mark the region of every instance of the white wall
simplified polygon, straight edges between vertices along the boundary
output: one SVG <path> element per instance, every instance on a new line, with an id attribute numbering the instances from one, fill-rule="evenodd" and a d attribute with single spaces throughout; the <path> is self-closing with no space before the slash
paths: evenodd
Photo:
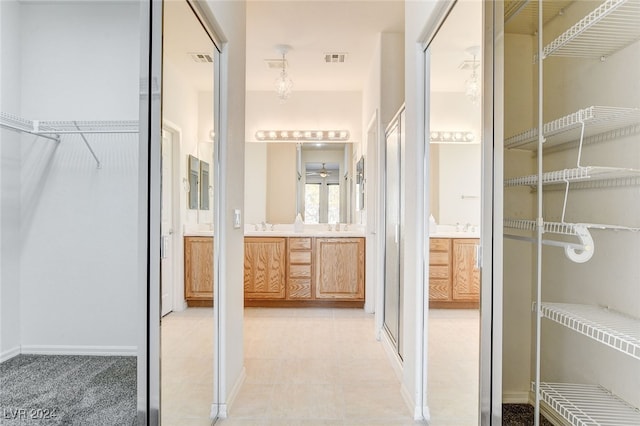
<path id="1" fill-rule="evenodd" d="M 269 145 L 265 143 L 247 143 L 245 149 L 245 223 L 252 224 L 260 223 L 266 221 L 267 189 L 267 149 Z"/>
<path id="2" fill-rule="evenodd" d="M 296 216 L 296 206 L 297 170 L 296 165 L 297 153 L 295 144 L 287 143 L 269 143 L 267 149 L 267 153 L 266 216 L 266 221 L 270 223 L 293 223 Z"/>
<path id="3" fill-rule="evenodd" d="M 438 176 L 436 182 L 432 182 L 430 187 L 438 186 L 434 192 L 438 194 L 437 208 L 432 208 L 431 212 L 439 224 L 467 224 L 478 225 L 480 221 L 481 163 L 481 117 L 480 105 L 473 105 L 463 93 L 445 92 L 430 92 L 430 131 L 449 131 L 456 130 L 472 132 L 476 136 L 473 144 L 431 144 L 429 149 L 437 150 L 437 155 L 432 158 L 431 166 L 437 161 Z M 475 196 L 478 198 L 462 198 L 463 195 L 468 196 Z"/>
<path id="4" fill-rule="evenodd" d="M 532 293 L 534 289 L 534 274 L 533 261 L 535 254 L 535 247 L 529 243 L 504 239 L 503 280 L 503 368 L 502 372 L 503 402 L 528 402 L 531 379 L 531 369 L 522 366 L 531 366 L 532 354 L 531 334 L 533 325 L 531 311 Z M 504 87 L 505 99 L 504 112 L 505 138 L 533 127 L 536 110 L 534 94 L 534 67 L 529 59 L 533 57 L 534 40 L 531 36 L 508 34 L 505 38 L 505 72 Z M 520 188 L 506 188 L 504 195 L 504 218 L 535 218 L 535 200 L 526 186 Z M 504 179 L 535 173 L 535 164 L 531 152 L 520 150 L 506 150 L 504 156 Z"/>
<path id="5" fill-rule="evenodd" d="M 360 91 L 346 92 L 328 92 L 294 91 L 290 98 L 284 104 L 278 101 L 273 91 L 249 91 L 246 95 L 246 141 L 257 141 L 255 135 L 258 130 L 271 129 L 306 129 L 313 130 L 346 129 L 350 131 L 350 142 L 361 142 L 361 109 L 362 95 Z"/>
<path id="6" fill-rule="evenodd" d="M 220 160 L 222 164 L 222 177 L 219 186 L 222 205 L 227 207 L 221 213 L 222 229 L 216 231 L 217 235 L 222 236 L 224 244 L 221 248 L 222 277 L 221 296 L 225 301 L 225 309 L 221 313 L 224 318 L 225 327 L 221 332 L 221 354 L 225 368 L 221 380 L 220 399 L 227 404 L 242 377 L 244 361 L 242 340 L 237 336 L 242 336 L 244 295 L 243 278 L 244 256 L 244 228 L 234 229 L 232 210 L 237 208 L 244 210 L 245 100 L 241 94 L 245 93 L 246 27 L 246 2 L 233 2 L 222 0 L 208 0 L 207 3 L 226 41 L 222 53 L 223 68 L 221 72 L 222 132 L 222 143 Z"/>
<path id="7" fill-rule="evenodd" d="M 21 244 L 20 239 L 20 138 L 18 134 L 1 128 L 0 133 L 0 362 L 19 353 L 20 347 L 20 281 L 19 258 Z M 20 5 L 15 1 L 1 1 L 0 6 L 0 91 L 2 95 L 0 99 L 0 111 L 15 114 L 20 112 L 20 30 Z"/>
<path id="8" fill-rule="evenodd" d="M 96 135 L 87 137 L 104 165 L 100 170 L 78 136 L 65 136 L 54 151 L 52 143 L 24 136 L 22 146 L 22 203 L 26 210 L 21 225 L 22 238 L 21 267 L 21 319 L 23 352 L 110 352 L 134 354 L 137 341 L 135 324 L 137 303 L 137 186 L 138 150 L 137 136 Z M 22 3 L 21 29 L 22 115 L 31 119 L 95 120 L 116 119 L 137 120 L 139 84 L 139 4 L 104 4 L 92 3 L 38 4 Z"/>

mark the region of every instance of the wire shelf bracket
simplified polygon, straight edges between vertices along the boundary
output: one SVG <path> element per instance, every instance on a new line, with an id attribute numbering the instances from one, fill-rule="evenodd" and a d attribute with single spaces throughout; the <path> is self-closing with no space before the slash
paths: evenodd
<path id="1" fill-rule="evenodd" d="M 109 121 L 50 121 L 28 120 L 18 116 L 11 114 L 0 112 L 0 127 L 15 131 L 31 134 L 58 142 L 61 142 L 61 135 L 70 134 L 78 134 L 81 138 L 95 160 L 97 164 L 98 169 L 102 168 L 101 162 L 86 137 L 86 134 L 115 134 L 119 133 L 134 134 L 139 133 L 139 126 L 138 121 L 117 120 Z"/>
<path id="2" fill-rule="evenodd" d="M 540 382 L 540 399 L 571 424 L 575 426 L 589 426 L 598 425 L 605 426 L 640 425 L 640 411 L 628 403 L 601 386 L 595 385 Z"/>
<path id="3" fill-rule="evenodd" d="M 556 303 L 542 303 L 541 312 L 543 316 L 564 326 L 634 358 L 640 360 L 640 319 L 635 318 L 609 309 L 597 306 Z"/>
<path id="4" fill-rule="evenodd" d="M 597 106 L 591 106 L 546 123 L 543 126 L 544 148 L 555 146 L 615 130 L 635 124 L 640 123 L 640 108 L 632 108 Z M 505 149 L 517 149 L 537 150 L 538 134 L 538 128 L 533 128 L 505 139 Z"/>
<path id="5" fill-rule="evenodd" d="M 640 0 L 607 0 L 550 43 L 544 47 L 542 55 L 544 59 L 553 56 L 588 58 L 597 58 L 604 59 L 634 42 L 640 39 L 640 27 L 638 23 L 640 16 Z"/>

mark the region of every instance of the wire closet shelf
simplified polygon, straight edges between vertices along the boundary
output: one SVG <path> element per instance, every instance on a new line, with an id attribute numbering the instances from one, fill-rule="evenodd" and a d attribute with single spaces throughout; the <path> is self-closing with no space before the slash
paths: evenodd
<path id="1" fill-rule="evenodd" d="M 579 140 L 588 137 L 612 131 L 640 123 L 640 108 L 632 108 L 601 106 L 591 106 L 546 123 L 543 127 L 544 143 L 545 148 Z M 505 149 L 517 149 L 537 150 L 538 134 L 538 128 L 532 128 L 528 130 L 505 139 Z M 584 134 L 581 133 L 584 125 Z"/>
<path id="2" fill-rule="evenodd" d="M 540 382 L 540 395 L 542 400 L 571 424 L 577 426 L 591 426 L 595 425 L 608 426 L 636 426 L 640 424 L 640 412 L 635 408 L 603 387 L 598 385 Z M 531 388 L 535 388 L 535 383 Z"/>
<path id="3" fill-rule="evenodd" d="M 562 325 L 634 358 L 640 360 L 640 319 L 629 316 L 604 307 L 577 304 L 555 303 L 541 303 L 541 311 L 543 316 Z"/>
<path id="4" fill-rule="evenodd" d="M 637 23 L 640 18 L 640 0 L 606 0 L 606 1 L 550 43 L 543 48 L 543 60 L 551 56 L 558 56 L 588 58 L 598 58 L 603 59 L 623 48 L 640 39 L 640 27 Z"/>
<path id="5" fill-rule="evenodd" d="M 97 167 L 101 169 L 101 163 L 90 144 L 85 135 L 90 134 L 135 134 L 139 133 L 139 122 L 134 120 L 78 121 L 50 121 L 30 120 L 11 114 L 0 112 L 0 127 L 15 131 L 31 134 L 44 138 L 60 142 L 62 135 L 76 134 L 80 135 L 84 143 L 97 163 Z"/>

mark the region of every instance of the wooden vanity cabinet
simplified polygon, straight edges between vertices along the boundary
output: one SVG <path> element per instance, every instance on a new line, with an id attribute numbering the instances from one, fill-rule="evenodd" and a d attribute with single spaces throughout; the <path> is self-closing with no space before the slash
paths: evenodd
<path id="1" fill-rule="evenodd" d="M 245 299 L 285 299 L 286 262 L 287 258 L 287 239 L 283 237 L 245 237 L 244 242 L 245 255 L 244 258 L 244 295 Z"/>
<path id="2" fill-rule="evenodd" d="M 280 307 L 325 306 L 358 307 L 364 306 L 365 246 L 365 239 L 344 237 L 321 238 L 308 236 L 301 237 L 245 237 L 244 283 L 245 295 L 245 306 Z"/>
<path id="3" fill-rule="evenodd" d="M 315 269 L 316 267 L 315 295 L 316 299 L 353 300 L 364 300 L 364 238 L 316 238 Z"/>
<path id="4" fill-rule="evenodd" d="M 480 291 L 480 271 L 475 266 L 476 247 L 480 241 L 475 238 L 466 239 L 450 238 L 430 238 L 429 287 L 429 308 L 478 308 Z"/>
<path id="5" fill-rule="evenodd" d="M 184 285 L 185 299 L 189 307 L 209 307 L 213 306 L 213 237 L 201 236 L 184 236 Z"/>

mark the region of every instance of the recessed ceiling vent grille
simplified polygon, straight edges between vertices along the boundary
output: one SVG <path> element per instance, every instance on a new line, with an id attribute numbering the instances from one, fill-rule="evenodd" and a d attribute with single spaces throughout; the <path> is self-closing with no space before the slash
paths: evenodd
<path id="1" fill-rule="evenodd" d="M 267 68 L 272 69 L 282 69 L 283 65 L 283 59 L 265 59 L 264 61 Z M 288 68 L 288 61 L 284 59 L 284 64 L 285 68 Z"/>
<path id="2" fill-rule="evenodd" d="M 343 63 L 346 61 L 347 57 L 347 53 L 333 52 L 326 52 L 328 53 L 324 53 L 324 59 L 326 63 Z"/>
<path id="3" fill-rule="evenodd" d="M 189 53 L 189 54 L 195 62 L 200 63 L 213 63 L 213 59 L 211 54 L 207 53 L 195 52 L 197 53 Z"/>

